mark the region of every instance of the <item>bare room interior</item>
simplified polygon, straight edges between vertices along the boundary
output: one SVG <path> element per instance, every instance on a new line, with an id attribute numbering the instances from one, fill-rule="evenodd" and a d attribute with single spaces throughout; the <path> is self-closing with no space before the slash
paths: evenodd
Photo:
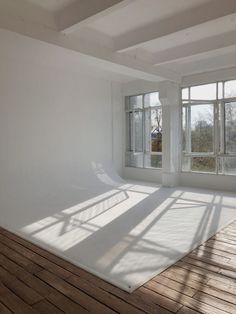
<path id="1" fill-rule="evenodd" d="M 56 313 L 193 314 L 236 314 L 236 0 L 0 0 L 0 314 Z"/>

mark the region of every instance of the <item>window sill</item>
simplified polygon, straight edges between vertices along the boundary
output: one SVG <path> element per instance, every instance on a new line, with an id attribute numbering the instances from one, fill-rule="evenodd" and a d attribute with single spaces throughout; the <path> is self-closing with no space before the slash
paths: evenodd
<path id="1" fill-rule="evenodd" d="M 139 169 L 148 170 L 155 170 L 162 171 L 162 168 L 148 167 L 147 168 L 143 167 L 128 166 L 125 166 L 125 168 Z"/>
<path id="2" fill-rule="evenodd" d="M 181 171 L 181 174 L 195 174 L 199 175 L 197 174 L 204 175 L 209 175 L 223 177 L 236 177 L 236 174 L 220 174 L 209 172 L 203 172 L 187 171 Z"/>

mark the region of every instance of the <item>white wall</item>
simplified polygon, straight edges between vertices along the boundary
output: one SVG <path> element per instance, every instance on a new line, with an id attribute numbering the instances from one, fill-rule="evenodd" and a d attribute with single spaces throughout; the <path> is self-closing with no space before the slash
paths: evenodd
<path id="1" fill-rule="evenodd" d="M 180 179 L 179 184 L 183 186 L 192 187 L 197 187 L 216 190 L 225 191 L 229 191 L 236 192 L 236 177 L 234 176 L 218 175 L 213 174 L 195 173 L 186 173 L 182 172 L 180 175 Z"/>
<path id="2" fill-rule="evenodd" d="M 1 59 L 0 84 L 0 92 L 1 112 L 0 116 L 1 166 L 5 171 L 11 171 L 18 175 L 24 172 L 42 176 L 42 171 L 48 173 L 63 174 L 69 170 L 74 170 L 79 163 L 92 170 L 92 165 L 88 164 L 90 160 L 97 162 L 111 162 L 112 150 L 111 95 L 110 82 L 94 79 L 79 75 L 69 74 L 65 72 L 13 62 L 9 63 Z"/>
<path id="3" fill-rule="evenodd" d="M 111 81 L 94 77 L 91 72 L 68 71 L 52 66 L 48 66 L 29 61 L 1 56 L 0 61 L 0 210 L 0 225 L 10 226 L 14 220 L 18 222 L 17 227 L 22 227 L 30 221 L 30 211 L 38 211 L 38 218 L 44 217 L 44 213 L 51 208 L 60 210 L 76 204 L 89 197 L 89 188 L 95 189 L 108 181 L 110 175 L 113 179 L 116 175 L 112 168 L 112 162 L 121 173 L 122 157 L 120 138 L 122 133 L 121 107 L 116 108 L 117 104 L 112 97 L 112 85 Z M 15 218 L 8 215 L 8 208 L 14 208 L 17 214 Z M 115 100 L 120 101 L 119 86 L 117 82 Z M 117 116 L 115 125 L 112 120 L 113 115 Z M 116 138 L 118 146 L 112 145 Z"/>
<path id="4" fill-rule="evenodd" d="M 162 170 L 158 169 L 148 169 L 142 168 L 128 167 L 124 167 L 123 174 L 125 179 L 129 180 L 142 181 L 158 183 L 161 183 L 162 181 Z"/>

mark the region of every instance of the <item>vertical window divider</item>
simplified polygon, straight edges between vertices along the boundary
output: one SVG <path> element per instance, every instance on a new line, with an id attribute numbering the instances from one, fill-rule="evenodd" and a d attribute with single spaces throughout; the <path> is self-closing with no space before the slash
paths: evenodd
<path id="1" fill-rule="evenodd" d="M 226 154 L 226 150 L 225 135 L 226 131 L 225 126 L 225 101 L 222 101 L 222 153 L 225 154 Z"/>
<path id="2" fill-rule="evenodd" d="M 186 141 L 186 145 L 187 153 L 191 153 L 191 106 L 187 106 L 186 117 L 187 118 L 186 125 L 186 134 L 187 132 L 186 136 L 187 134 Z"/>
<path id="3" fill-rule="evenodd" d="M 219 160 L 218 156 L 219 148 L 219 129 L 218 125 L 219 121 L 219 107 L 218 103 L 219 87 L 219 82 L 217 82 L 216 85 L 216 100 L 214 104 L 214 150 L 215 158 L 216 174 L 220 173 L 219 172 Z"/>
<path id="4" fill-rule="evenodd" d="M 222 101 L 221 104 L 221 113 L 222 111 L 221 120 L 222 121 L 221 124 L 222 134 L 221 139 L 222 143 L 221 141 L 221 152 L 223 155 L 224 156 L 226 152 L 225 134 L 225 101 Z M 224 157 L 220 157 L 223 158 L 222 167 L 222 173 L 224 174 L 225 172 Z M 224 85 L 224 82 L 223 83 Z M 223 89 L 224 91 L 224 88 Z M 224 95 L 223 96 L 224 98 Z"/>
<path id="5" fill-rule="evenodd" d="M 214 153 L 216 160 L 216 174 L 218 174 L 219 170 L 218 158 L 219 144 L 219 129 L 218 125 L 219 119 L 219 110 L 218 103 L 217 99 L 214 103 Z M 218 84 L 217 85 L 218 87 Z"/>
<path id="6" fill-rule="evenodd" d="M 133 135 L 133 144 L 132 142 L 133 147 L 133 151 L 134 155 L 136 151 L 135 150 L 135 112 L 134 108 L 132 108 L 133 122 L 133 131 L 132 129 Z"/>
<path id="7" fill-rule="evenodd" d="M 142 95 L 142 139 L 143 137 L 142 142 L 142 146 L 143 162 L 143 169 L 145 166 L 145 159 L 144 161 L 145 157 L 145 117 L 144 102 L 145 95 Z"/>
<path id="8" fill-rule="evenodd" d="M 149 110 L 149 152 L 151 156 L 152 150 L 152 145 L 151 130 L 151 108 L 147 109 Z"/>

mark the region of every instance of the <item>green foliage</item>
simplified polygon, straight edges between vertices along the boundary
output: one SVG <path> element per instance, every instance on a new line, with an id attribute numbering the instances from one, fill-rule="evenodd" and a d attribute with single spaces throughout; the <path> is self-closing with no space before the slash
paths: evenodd
<path id="1" fill-rule="evenodd" d="M 213 128 L 212 124 L 207 123 L 205 120 L 201 121 L 201 120 L 196 123 L 195 128 L 195 129 L 191 131 L 191 151 L 194 152 L 213 152 Z"/>
<path id="2" fill-rule="evenodd" d="M 204 120 L 199 120 L 195 125 L 195 127 L 193 131 L 192 129 L 191 136 L 191 148 L 192 152 L 213 152 L 213 125 Z M 193 159 L 192 157 L 192 162 L 191 167 L 192 171 L 205 172 L 214 172 L 216 168 L 216 159 L 213 157 L 194 157 Z"/>
<path id="3" fill-rule="evenodd" d="M 192 163 L 191 165 L 192 171 L 203 172 L 215 172 L 216 168 L 216 158 L 214 157 L 193 157 L 192 159 Z"/>

